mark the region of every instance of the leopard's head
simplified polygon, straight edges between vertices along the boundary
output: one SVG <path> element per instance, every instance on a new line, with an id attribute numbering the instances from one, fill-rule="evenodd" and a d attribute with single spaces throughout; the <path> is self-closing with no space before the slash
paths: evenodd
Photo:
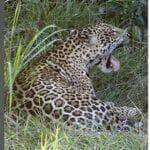
<path id="1" fill-rule="evenodd" d="M 112 54 L 113 50 L 124 43 L 128 43 L 129 39 L 128 37 L 128 33 L 124 30 L 104 23 L 100 23 L 100 24 L 90 27 L 85 28 L 81 30 L 79 34 L 81 39 L 83 39 L 83 41 L 89 48 L 89 55 L 87 56 L 91 56 L 89 58 L 88 67 L 90 67 L 94 65 L 97 65 L 102 72 L 107 73 L 111 72 L 112 71 L 118 71 L 120 67 L 120 63 L 119 62 Z"/>

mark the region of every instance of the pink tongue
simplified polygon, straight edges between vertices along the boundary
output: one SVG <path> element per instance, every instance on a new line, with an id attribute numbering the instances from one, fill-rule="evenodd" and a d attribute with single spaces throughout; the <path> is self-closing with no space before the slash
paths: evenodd
<path id="1" fill-rule="evenodd" d="M 119 61 L 114 57 L 112 55 L 110 61 L 113 67 L 114 71 L 118 71 L 120 69 L 120 65 Z"/>

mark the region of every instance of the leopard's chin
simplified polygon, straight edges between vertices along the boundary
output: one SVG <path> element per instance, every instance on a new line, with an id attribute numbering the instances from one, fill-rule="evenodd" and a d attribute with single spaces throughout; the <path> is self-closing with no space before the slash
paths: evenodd
<path id="1" fill-rule="evenodd" d="M 100 69 L 103 73 L 109 73 L 113 71 L 115 71 L 115 72 L 119 70 L 120 68 L 120 64 L 118 60 L 113 56 L 112 57 L 111 53 L 105 65 L 101 66 Z"/>

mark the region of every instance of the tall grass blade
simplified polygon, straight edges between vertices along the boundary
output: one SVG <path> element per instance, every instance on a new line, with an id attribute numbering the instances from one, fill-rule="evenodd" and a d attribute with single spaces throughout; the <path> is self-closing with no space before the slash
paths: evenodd
<path id="1" fill-rule="evenodd" d="M 27 46 L 23 54 L 24 56 L 28 54 L 28 53 L 31 49 L 34 43 L 37 39 L 43 32 L 49 28 L 53 28 L 58 26 L 52 25 L 48 25 L 50 26 L 47 26 L 44 28 L 38 33 L 34 36 Z"/>
<path id="2" fill-rule="evenodd" d="M 43 131 L 40 135 L 41 139 L 41 150 L 47 150 L 47 136 L 46 134 L 44 138 Z"/>
<path id="3" fill-rule="evenodd" d="M 12 99 L 13 95 L 12 86 L 13 83 L 12 78 L 12 66 L 11 62 L 7 62 L 8 66 L 8 70 L 9 84 L 9 104 L 8 111 L 11 112 Z"/>
<path id="4" fill-rule="evenodd" d="M 19 72 L 22 65 L 22 56 L 21 51 L 22 53 L 22 48 L 21 41 L 17 50 L 14 58 L 13 69 L 13 83 L 16 77 Z"/>
<path id="5" fill-rule="evenodd" d="M 6 84 L 8 80 L 8 91 L 9 89 L 8 94 L 9 101 L 8 104 L 8 109 L 9 113 L 11 110 L 12 100 L 13 94 L 12 87 L 14 78 L 13 69 L 14 71 L 13 66 L 11 60 L 12 60 L 11 55 L 12 46 L 13 38 L 15 33 L 16 27 L 18 21 L 21 8 L 21 1 L 19 0 L 19 1 L 16 7 L 15 12 L 13 19 L 12 27 L 11 32 L 9 46 L 8 51 L 7 49 L 6 54 L 7 64 L 6 62 L 7 72 L 9 74 L 5 74 L 7 75 L 6 80 L 7 78 L 6 82 Z"/>
<path id="6" fill-rule="evenodd" d="M 60 29 L 62 30 L 58 30 L 52 33 L 45 38 L 38 44 L 32 49 L 29 51 L 31 52 L 29 52 L 24 56 L 23 60 L 27 60 L 25 59 L 28 58 L 35 50 L 49 38 L 58 33 L 64 31 L 68 30 L 66 29 Z"/>
<path id="7" fill-rule="evenodd" d="M 53 150 L 59 150 L 58 145 L 58 138 L 59 132 L 59 128 L 57 127 L 54 134 L 54 139 L 53 146 Z"/>
<path id="8" fill-rule="evenodd" d="M 37 52 L 33 55 L 26 61 L 23 63 L 23 67 L 24 67 L 33 59 L 42 52 L 48 47 L 54 43 L 54 42 L 62 40 L 60 39 L 56 39 L 47 44 Z"/>
<path id="9" fill-rule="evenodd" d="M 16 8 L 15 13 L 13 20 L 13 23 L 11 32 L 11 36 L 10 41 L 9 50 L 10 50 L 8 54 L 9 55 L 8 58 L 11 59 L 11 51 L 13 38 L 15 31 L 18 20 L 21 8 L 21 1 L 19 0 L 19 1 Z"/>

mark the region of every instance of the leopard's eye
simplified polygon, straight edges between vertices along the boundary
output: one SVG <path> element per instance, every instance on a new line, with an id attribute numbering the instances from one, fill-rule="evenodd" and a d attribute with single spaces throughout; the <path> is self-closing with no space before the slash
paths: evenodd
<path id="1" fill-rule="evenodd" d="M 131 34 L 129 33 L 125 34 L 127 35 L 127 37 L 131 38 Z"/>

